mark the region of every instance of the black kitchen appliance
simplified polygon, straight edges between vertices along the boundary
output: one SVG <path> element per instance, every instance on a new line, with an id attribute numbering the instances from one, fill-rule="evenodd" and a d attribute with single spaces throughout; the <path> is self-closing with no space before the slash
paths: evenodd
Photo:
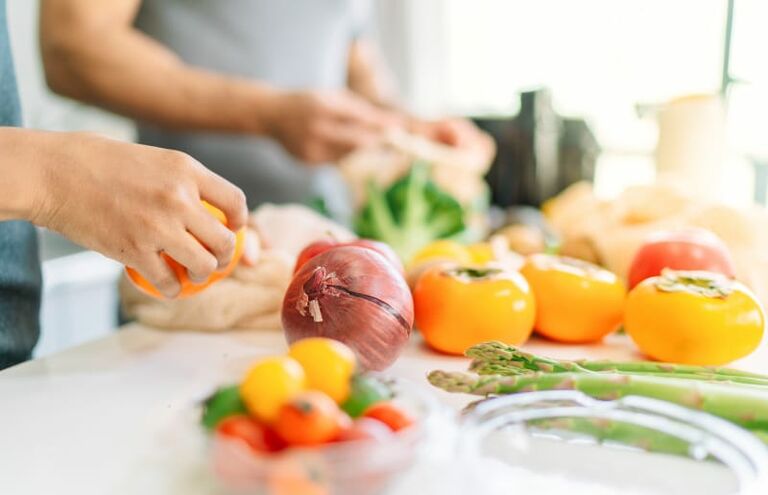
<path id="1" fill-rule="evenodd" d="M 575 182 L 593 179 L 596 160 L 600 150 L 594 135 L 584 120 L 561 117 L 553 108 L 550 92 L 544 88 L 521 93 L 519 114 L 510 118 L 474 118 L 477 125 L 491 134 L 496 141 L 498 153 L 486 178 L 491 188 L 493 204 L 500 206 L 525 205 L 538 206 Z"/>

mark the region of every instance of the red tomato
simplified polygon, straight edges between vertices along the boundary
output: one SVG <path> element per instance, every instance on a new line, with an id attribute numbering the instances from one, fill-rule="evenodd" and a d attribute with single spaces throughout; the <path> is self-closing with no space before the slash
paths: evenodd
<path id="1" fill-rule="evenodd" d="M 365 417 L 355 420 L 350 427 L 345 429 L 339 437 L 339 441 L 374 440 L 380 442 L 388 440 L 392 435 L 392 431 L 389 426 L 379 420 L 372 418 Z"/>
<path id="2" fill-rule="evenodd" d="M 373 405 L 366 410 L 362 416 L 378 420 L 387 425 L 391 430 L 396 432 L 413 424 L 415 420 L 411 415 L 398 406 L 390 402 L 387 401 L 383 402 L 379 402 Z"/>
<path id="3" fill-rule="evenodd" d="M 338 407 L 332 399 L 323 393 L 315 391 L 310 391 L 302 394 L 284 405 L 281 409 L 274 427 L 276 431 L 284 441 L 291 445 L 311 446 L 326 443 L 338 438 L 342 431 L 347 428 L 350 420 Z"/>
<path id="4" fill-rule="evenodd" d="M 707 271 L 720 273 L 733 278 L 735 273 L 734 264 L 727 246 L 714 234 L 708 230 L 696 228 L 677 231 L 664 231 L 653 234 L 640 248 L 635 255 L 629 273 L 628 281 L 630 289 L 645 279 L 660 275 L 663 269 Z"/>
<path id="5" fill-rule="evenodd" d="M 254 452 L 274 452 L 280 450 L 285 446 L 281 439 L 270 429 L 248 416 L 242 415 L 236 415 L 225 419 L 217 426 L 216 431 L 217 435 L 242 441 L 250 447 Z"/>
<path id="6" fill-rule="evenodd" d="M 322 240 L 314 242 L 306 246 L 299 255 L 294 270 L 294 274 L 308 261 L 312 258 L 328 250 L 336 247 L 351 246 L 361 247 L 375 251 L 385 257 L 400 273 L 404 273 L 404 269 L 402 263 L 394 251 L 385 243 L 373 240 L 365 239 L 358 239 L 358 240 L 342 243 L 337 242 L 330 240 Z"/>

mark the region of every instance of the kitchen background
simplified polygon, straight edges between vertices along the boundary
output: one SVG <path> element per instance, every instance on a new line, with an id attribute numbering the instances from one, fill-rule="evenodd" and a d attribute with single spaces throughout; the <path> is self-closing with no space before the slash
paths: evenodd
<path id="1" fill-rule="evenodd" d="M 647 0 L 642 2 L 606 0 L 418 0 L 379 0 L 375 3 L 377 36 L 384 55 L 397 80 L 404 104 L 425 115 L 451 113 L 504 119 L 520 112 L 520 92 L 546 86 L 557 114 L 584 119 L 600 146 L 595 167 L 595 187 L 600 196 L 613 196 L 628 186 L 654 180 L 659 122 L 674 129 L 677 117 L 661 110 L 664 103 L 684 95 L 716 93 L 722 89 L 729 2 L 725 0 Z M 721 168 L 716 190 L 701 190 L 733 205 L 765 200 L 764 168 L 768 162 L 768 139 L 764 136 L 768 114 L 768 66 L 766 62 L 768 3 L 763 0 L 734 0 L 729 70 L 727 124 L 720 134 L 717 126 L 719 107 L 703 107 L 693 120 L 707 145 L 697 165 L 711 173 L 709 150 L 718 152 L 717 135 L 726 136 L 722 149 L 725 159 L 712 166 Z M 85 252 L 50 233 L 42 233 L 45 285 L 42 338 L 36 353 L 44 355 L 104 334 L 117 326 L 117 293 L 114 285 L 122 267 L 96 253 Z M 8 8 L 26 124 L 31 127 L 56 130 L 92 130 L 125 140 L 134 137 L 131 122 L 53 95 L 46 89 L 37 52 L 37 0 L 8 0 Z"/>

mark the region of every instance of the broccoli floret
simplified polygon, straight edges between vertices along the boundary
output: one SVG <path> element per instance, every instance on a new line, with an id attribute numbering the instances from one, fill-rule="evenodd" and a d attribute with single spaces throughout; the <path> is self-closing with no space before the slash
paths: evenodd
<path id="1" fill-rule="evenodd" d="M 367 188 L 368 197 L 366 203 L 357 216 L 355 224 L 359 236 L 380 240 L 390 245 L 404 261 L 409 260 L 420 248 L 437 239 L 447 238 L 462 232 L 465 228 L 465 211 L 459 202 L 450 195 L 441 190 L 429 177 L 429 170 L 426 164 L 417 162 L 411 167 L 410 172 L 393 184 L 385 191 L 379 186 L 371 182 Z"/>

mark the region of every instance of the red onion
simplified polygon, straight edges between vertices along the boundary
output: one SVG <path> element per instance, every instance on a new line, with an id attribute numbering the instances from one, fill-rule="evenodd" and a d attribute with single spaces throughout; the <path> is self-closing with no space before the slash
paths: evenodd
<path id="1" fill-rule="evenodd" d="M 373 370 L 382 370 L 391 365 L 398 356 L 410 336 L 414 315 L 412 297 L 404 278 L 380 253 L 368 248 L 346 246 L 333 248 L 308 260 L 294 277 L 285 295 L 282 311 L 282 323 L 289 343 L 308 337 L 321 336 L 339 340 L 355 350 L 363 368 Z"/>
<path id="2" fill-rule="evenodd" d="M 294 269 L 294 275 L 310 259 L 332 248 L 347 246 L 353 246 L 371 249 L 382 255 L 402 274 L 404 274 L 404 267 L 398 256 L 390 246 L 382 242 L 368 239 L 359 239 L 352 241 L 341 243 L 328 239 L 323 239 L 309 244 L 302 250 L 297 259 Z"/>

